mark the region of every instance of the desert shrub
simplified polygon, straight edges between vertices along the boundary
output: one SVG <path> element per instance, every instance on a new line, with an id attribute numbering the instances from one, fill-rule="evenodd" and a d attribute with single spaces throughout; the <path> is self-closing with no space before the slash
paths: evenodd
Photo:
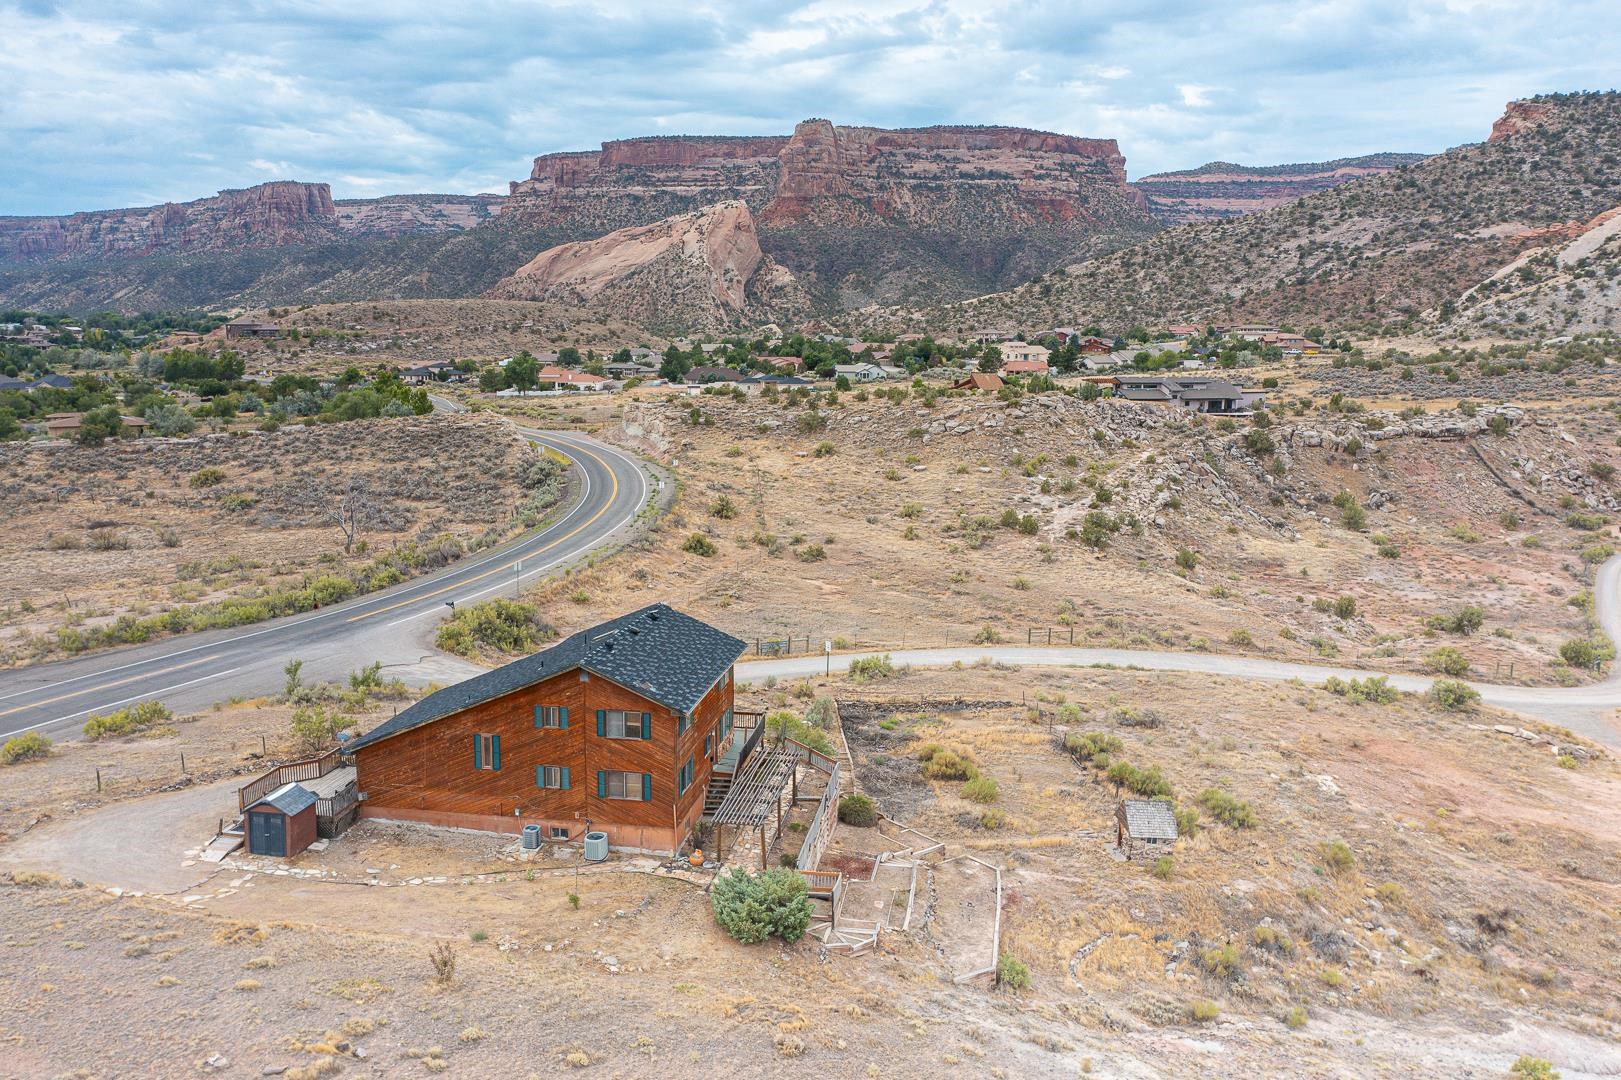
<path id="1" fill-rule="evenodd" d="M 1175 866 L 1173 857 L 1169 855 L 1163 855 L 1157 858 L 1150 871 L 1156 879 L 1164 881 L 1171 880 L 1174 876 Z"/>
<path id="2" fill-rule="evenodd" d="M 1355 598 L 1350 596 L 1340 596 L 1331 602 L 1329 609 L 1336 618 L 1347 620 L 1355 617 L 1357 612 L 1357 606 Z"/>
<path id="3" fill-rule="evenodd" d="M 52 741 L 37 731 L 30 731 L 8 739 L 0 749 L 0 764 L 9 765 L 24 761 L 43 758 L 50 755 Z"/>
<path id="4" fill-rule="evenodd" d="M 189 479 L 189 486 L 195 489 L 203 489 L 216 486 L 226 480 L 226 475 L 219 467 L 207 466 L 196 471 Z"/>
<path id="5" fill-rule="evenodd" d="M 133 704 L 125 708 L 106 715 L 91 713 L 84 727 L 84 734 L 87 739 L 94 740 L 144 732 L 172 718 L 172 712 L 159 701 L 151 700 Z"/>
<path id="6" fill-rule="evenodd" d="M 1220 1009 L 1214 1002 L 1206 1000 L 1199 1000 L 1192 1003 L 1190 1010 L 1190 1016 L 1195 1022 L 1204 1023 L 1214 1020 L 1220 1014 Z"/>
<path id="7" fill-rule="evenodd" d="M 1228 636 L 1228 643 L 1235 646 L 1242 647 L 1247 647 L 1253 645 L 1254 641 L 1252 633 L 1249 630 L 1240 628 L 1232 631 Z"/>
<path id="8" fill-rule="evenodd" d="M 832 698 L 824 695 L 816 697 L 806 709 L 804 717 L 806 723 L 822 729 L 827 729 L 833 726 L 836 716 L 836 707 Z"/>
<path id="9" fill-rule="evenodd" d="M 1156 710 L 1149 708 L 1139 708 L 1129 705 L 1124 705 L 1110 711 L 1107 718 L 1121 726 L 1156 729 L 1162 726 L 1164 722 L 1163 717 Z"/>
<path id="10" fill-rule="evenodd" d="M 788 942 L 795 942 L 802 937 L 809 924 L 812 910 L 805 878 L 796 871 L 788 868 L 774 868 L 754 875 L 738 867 L 715 879 L 711 892 L 712 909 L 716 920 L 734 939 L 745 944 L 754 944 L 773 934 Z"/>
<path id="11" fill-rule="evenodd" d="M 1566 524 L 1575 529 L 1582 531 L 1596 531 L 1602 529 L 1607 524 L 1607 520 L 1603 515 L 1581 512 L 1573 512 L 1566 516 Z"/>
<path id="12" fill-rule="evenodd" d="M 1142 768 L 1126 761 L 1118 761 L 1111 764 L 1105 774 L 1110 781 L 1131 792 L 1145 798 L 1169 798 L 1172 794 L 1172 787 L 1156 765 Z"/>
<path id="13" fill-rule="evenodd" d="M 1017 992 L 1026 989 L 1030 986 L 1030 973 L 1027 965 L 1009 952 L 1005 952 L 999 957 L 996 968 L 996 986 Z"/>
<path id="14" fill-rule="evenodd" d="M 1431 617 L 1428 622 L 1432 628 L 1466 636 L 1478 631 L 1483 624 L 1484 611 L 1476 606 L 1466 606 L 1446 615 L 1439 615 Z"/>
<path id="15" fill-rule="evenodd" d="M 1468 661 L 1458 649 L 1450 646 L 1444 646 L 1430 652 L 1425 659 L 1427 667 L 1434 672 L 1453 677 L 1460 676 L 1468 672 L 1470 666 Z"/>
<path id="16" fill-rule="evenodd" d="M 1245 802 L 1218 788 L 1209 788 L 1199 794 L 1197 801 L 1200 807 L 1217 820 L 1231 827 L 1238 828 L 1250 828 L 1255 826 L 1257 819 L 1251 807 Z"/>
<path id="17" fill-rule="evenodd" d="M 1292 940 L 1284 933 L 1272 927 L 1266 926 L 1258 926 L 1251 933 L 1251 944 L 1256 948 L 1281 955 L 1292 954 L 1294 947 Z"/>
<path id="18" fill-rule="evenodd" d="M 1559 1080 L 1560 1074 L 1554 1070 L 1550 1061 L 1522 1054 L 1510 1067 L 1510 1073 L 1518 1080 Z"/>
<path id="19" fill-rule="evenodd" d="M 1079 761 L 1093 764 L 1098 767 L 1107 767 L 1107 762 L 1110 756 L 1121 751 L 1123 743 L 1117 736 L 1100 732 L 1078 733 L 1071 732 L 1065 735 L 1063 743 L 1064 749 Z"/>
<path id="20" fill-rule="evenodd" d="M 728 495 L 723 495 L 710 506 L 710 514 L 715 517 L 727 520 L 736 518 L 738 510 L 733 500 Z"/>
<path id="21" fill-rule="evenodd" d="M 851 676 L 858 682 L 873 679 L 888 678 L 895 673 L 890 654 L 886 653 L 881 655 L 858 658 L 851 661 L 849 669 Z"/>
<path id="22" fill-rule="evenodd" d="M 1257 456 L 1266 456 L 1272 454 L 1275 450 L 1275 445 L 1269 433 L 1261 428 L 1253 428 L 1244 435 L 1244 444 L 1249 451 Z"/>
<path id="23" fill-rule="evenodd" d="M 1225 979 L 1231 978 L 1239 970 L 1240 954 L 1234 946 L 1228 944 L 1205 949 L 1199 955 L 1200 966 L 1208 973 L 1218 978 Z"/>
<path id="24" fill-rule="evenodd" d="M 841 797 L 838 803 L 838 819 L 841 823 L 857 827 L 870 827 L 876 825 L 879 817 L 876 805 L 870 797 L 861 793 L 853 793 Z"/>
<path id="25" fill-rule="evenodd" d="M 338 733 L 351 727 L 354 721 L 336 709 L 320 703 L 312 703 L 295 708 L 290 722 L 291 732 L 304 752 L 313 753 L 325 750 L 336 743 Z"/>
<path id="26" fill-rule="evenodd" d="M 1175 557 L 1175 562 L 1178 567 L 1186 571 L 1192 571 L 1198 566 L 1199 558 L 1197 553 L 1187 548 L 1180 548 Z"/>
<path id="27" fill-rule="evenodd" d="M 987 804 L 996 801 L 998 794 L 998 783 L 993 777 L 982 775 L 966 782 L 963 786 L 961 793 L 964 798 L 977 803 Z"/>
<path id="28" fill-rule="evenodd" d="M 831 456 L 836 453 L 835 445 L 831 442 L 825 440 L 818 443 L 815 447 L 813 453 L 815 457 L 820 458 Z"/>
<path id="29" fill-rule="evenodd" d="M 1468 708 L 1478 701 L 1481 695 L 1465 682 L 1447 679 L 1437 679 L 1431 686 L 1431 696 L 1438 706 L 1449 711 L 1460 711 Z"/>
<path id="30" fill-rule="evenodd" d="M 717 550 L 716 545 L 701 533 L 693 533 L 682 545 L 682 550 L 695 555 L 706 558 L 713 556 Z"/>
<path id="31" fill-rule="evenodd" d="M 454 979 L 456 958 L 454 947 L 447 942 L 440 942 L 431 947 L 429 951 L 430 963 L 434 971 L 435 981 L 443 985 L 449 985 Z"/>
<path id="32" fill-rule="evenodd" d="M 496 598 L 459 609 L 439 627 L 436 639 L 439 648 L 462 656 L 472 656 L 482 649 L 512 653 L 533 651 L 538 645 L 557 637 L 557 631 L 542 617 L 538 608 L 529 603 L 501 598 Z"/>
<path id="33" fill-rule="evenodd" d="M 1563 661 L 1573 667 L 1591 669 L 1614 657 L 1614 649 L 1608 642 L 1600 642 L 1588 639 L 1573 639 L 1562 644 L 1559 649 L 1559 655 Z"/>
<path id="34" fill-rule="evenodd" d="M 977 768 L 965 753 L 944 749 L 939 749 L 931 754 L 922 764 L 921 771 L 926 778 L 937 780 L 956 781 L 964 781 L 976 778 L 978 774 Z"/>
<path id="35" fill-rule="evenodd" d="M 801 548 L 797 554 L 799 560 L 805 562 L 817 562 L 822 560 L 827 556 L 824 547 L 820 544 L 810 544 Z"/>
<path id="36" fill-rule="evenodd" d="M 1334 675 L 1324 682 L 1324 689 L 1355 703 L 1391 704 L 1398 700 L 1400 691 L 1390 686 L 1386 677 L 1378 676 L 1359 679 L 1342 680 Z"/>
<path id="37" fill-rule="evenodd" d="M 1319 846 L 1319 853 L 1326 868 L 1336 874 L 1343 873 L 1353 868 L 1356 862 L 1355 855 L 1343 841 L 1322 842 Z"/>
<path id="38" fill-rule="evenodd" d="M 789 710 L 777 710 L 768 714 L 765 720 L 767 736 L 775 740 L 790 739 L 825 755 L 832 755 L 835 751 L 832 741 L 825 731 L 808 723 Z"/>
<path id="39" fill-rule="evenodd" d="M 1297 1006 L 1292 1008 L 1285 1014 L 1284 1023 L 1292 1030 L 1296 1030 L 1305 1026 L 1308 1018 L 1304 1007 Z"/>
<path id="40" fill-rule="evenodd" d="M 1361 531 L 1365 529 L 1367 524 L 1367 515 L 1365 510 L 1359 505 L 1354 502 L 1342 509 L 1341 522 L 1344 527 L 1353 531 Z"/>
<path id="41" fill-rule="evenodd" d="M 101 527 L 89 530 L 86 537 L 88 546 L 91 550 L 98 551 L 127 550 L 131 547 L 130 539 L 113 527 Z"/>

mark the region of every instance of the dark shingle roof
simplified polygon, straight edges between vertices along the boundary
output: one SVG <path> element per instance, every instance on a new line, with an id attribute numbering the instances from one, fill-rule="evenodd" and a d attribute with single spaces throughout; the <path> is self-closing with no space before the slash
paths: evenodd
<path id="1" fill-rule="evenodd" d="M 1242 390 L 1230 383 L 1218 381 L 1204 386 L 1183 390 L 1180 395 L 1185 400 L 1223 400 L 1236 399 L 1242 396 Z"/>
<path id="2" fill-rule="evenodd" d="M 318 797 L 298 783 L 288 783 L 276 789 L 253 805 L 249 809 L 267 804 L 272 806 L 289 816 L 295 815 L 316 802 Z"/>
<path id="3" fill-rule="evenodd" d="M 1172 400 L 1171 394 L 1162 386 L 1147 388 L 1141 388 L 1125 387 L 1118 390 L 1116 396 L 1131 401 L 1167 402 Z"/>
<path id="4" fill-rule="evenodd" d="M 56 373 L 52 373 L 45 376 L 32 385 L 35 390 L 44 387 L 67 389 L 73 386 L 72 378 Z"/>
<path id="5" fill-rule="evenodd" d="M 1158 839 L 1175 840 L 1178 834 L 1174 813 L 1169 802 L 1161 800 L 1123 800 L 1127 834 L 1136 839 Z"/>
<path id="6" fill-rule="evenodd" d="M 574 634 L 546 650 L 434 693 L 346 745 L 349 752 L 546 680 L 562 672 L 583 668 L 677 712 L 690 712 L 746 649 L 745 642 L 659 602 Z"/>

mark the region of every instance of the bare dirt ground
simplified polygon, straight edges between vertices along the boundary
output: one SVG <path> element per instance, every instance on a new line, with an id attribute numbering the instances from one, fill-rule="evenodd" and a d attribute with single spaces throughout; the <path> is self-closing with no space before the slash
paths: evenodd
<path id="1" fill-rule="evenodd" d="M 1243 446 L 1246 430 L 1147 406 L 1046 397 L 1008 404 L 989 397 L 944 397 L 935 407 L 845 395 L 838 406 L 810 414 L 803 407 L 713 396 L 627 402 L 620 421 L 621 438 L 676 468 L 681 500 L 647 548 L 546 586 L 535 594 L 553 621 L 572 630 L 606 611 L 664 599 L 748 639 L 794 636 L 811 644 L 913 646 L 1027 641 L 1194 649 L 1425 672 L 1439 647 L 1459 649 L 1477 679 L 1544 684 L 1592 678 L 1559 662 L 1560 645 L 1588 635 L 1593 562 L 1615 536 L 1612 482 L 1594 478 L 1616 458 L 1614 413 L 1596 407 L 1517 415 L 1509 432 L 1450 439 L 1387 434 L 1339 416 L 1283 412 L 1267 432 L 1276 450 L 1263 458 Z M 1431 624 L 1472 606 L 1482 610 L 1479 629 L 1455 634 Z M 1334 498 L 1354 498 L 1367 516 L 1362 529 L 1347 528 Z M 1085 542 L 1089 514 L 1112 525 L 1100 549 Z M 694 533 L 715 546 L 713 555 L 688 551 Z"/>
<path id="2" fill-rule="evenodd" d="M 225 866 L 203 888 L 209 901 L 120 896 L 29 873 L 13 859 L 1 888 L 0 1033 L 8 1073 L 23 1076 L 259 1075 L 265 1067 L 472 1076 L 579 1069 L 619 1076 L 779 1075 L 790 1069 L 837 1076 L 1501 1075 L 1520 1053 L 1549 1057 L 1566 1077 L 1613 1075 L 1621 964 L 1614 905 L 1621 885 L 1617 768 L 1605 757 L 1562 769 L 1548 753 L 1490 731 L 1493 713 L 1441 714 L 1422 701 L 1356 706 L 1316 688 L 1125 671 L 965 669 L 811 686 L 840 700 L 858 781 L 890 813 L 1004 870 L 1003 948 L 1031 967 L 1027 991 L 954 984 L 938 947 L 954 925 L 950 907 L 922 908 L 919 924 L 860 957 L 822 956 L 814 943 L 737 946 L 714 926 L 701 890 L 655 873 L 602 871 L 575 878 L 561 859 L 521 867 L 500 858 L 508 838 L 367 823 L 279 876 Z M 1115 759 L 1160 768 L 1184 808 L 1216 786 L 1252 807 L 1254 828 L 1229 828 L 1202 811 L 1197 834 L 1178 843 L 1168 876 L 1109 855 L 1116 788 L 1052 744 L 1056 724 L 1119 738 Z M 914 749 L 929 741 L 963 752 L 999 786 L 991 804 L 964 799 L 960 782 L 924 779 Z M 238 705 L 185 724 L 194 743 L 228 747 L 269 714 Z M 46 797 L 48 771 L 76 769 L 81 749 L 69 745 L 51 762 L 5 769 L 6 787 Z M 105 813 L 123 814 L 131 846 L 145 845 L 137 809 L 193 793 L 121 799 L 62 835 L 64 848 Z M 803 707 L 805 693 L 783 686 L 741 697 L 741 707 Z M 436 983 L 426 950 L 441 941 L 456 950 L 455 981 Z M 346 884 L 368 864 L 396 887 Z M 480 868 L 497 871 L 465 885 L 454 874 Z M 1339 841 L 1350 860 L 1331 860 L 1323 845 Z M 1216 1016 L 1195 1021 L 1193 1002 L 1209 1002 Z"/>
<path id="3" fill-rule="evenodd" d="M 0 661 L 14 663 L 66 649 L 58 632 L 160 613 L 173 607 L 291 588 L 313 575 L 362 573 L 378 556 L 409 542 L 438 549 L 442 539 L 456 548 L 505 537 L 513 527 L 513 508 L 527 496 L 519 475 L 536 454 L 508 425 L 486 418 L 431 416 L 281 428 L 275 431 L 168 440 L 144 439 L 88 449 L 65 443 L 31 443 L 9 447 L 2 496 L 8 526 L 0 536 L 0 556 L 8 570 L 0 579 Z M 353 480 L 364 488 L 365 521 L 350 552 L 335 516 Z"/>

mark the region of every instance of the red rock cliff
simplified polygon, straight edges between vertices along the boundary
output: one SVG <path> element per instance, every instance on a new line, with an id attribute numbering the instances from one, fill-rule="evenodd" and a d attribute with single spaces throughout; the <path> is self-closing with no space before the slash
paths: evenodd
<path id="1" fill-rule="evenodd" d="M 327 184 L 276 181 L 244 189 L 222 191 L 215 197 L 151 207 L 79 213 L 62 217 L 0 218 L 0 256 L 27 259 L 56 256 L 128 254 L 147 254 L 160 251 L 272 246 L 300 241 L 335 227 L 338 215 Z"/>
<path id="2" fill-rule="evenodd" d="M 1555 110 L 1550 103 L 1522 100 L 1509 102 L 1503 115 L 1493 125 L 1487 142 L 1497 142 L 1521 131 L 1544 122 Z"/>

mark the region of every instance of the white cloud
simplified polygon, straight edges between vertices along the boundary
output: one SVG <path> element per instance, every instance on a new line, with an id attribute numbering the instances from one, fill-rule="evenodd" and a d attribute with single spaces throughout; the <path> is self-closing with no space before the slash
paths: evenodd
<path id="1" fill-rule="evenodd" d="M 184 0 L 64 0 L 56 5 L 0 0 L 7 41 L 0 60 L 0 142 L 8 148 L 0 213 L 43 213 L 191 198 L 281 175 L 330 180 L 338 196 L 375 194 L 381 184 L 412 191 L 499 190 L 537 154 L 652 132 L 783 134 L 808 115 L 853 124 L 1009 123 L 1119 140 L 1133 174 L 1187 167 L 1218 157 L 1256 163 L 1310 160 L 1381 150 L 1433 150 L 1481 138 L 1507 99 L 1543 91 L 1609 87 L 1621 31 L 1610 0 L 1234 0 L 1220 9 L 1172 0 L 783 0 L 655 6 L 633 0 L 399 1 L 367 12 L 306 0 L 203 6 Z"/>

